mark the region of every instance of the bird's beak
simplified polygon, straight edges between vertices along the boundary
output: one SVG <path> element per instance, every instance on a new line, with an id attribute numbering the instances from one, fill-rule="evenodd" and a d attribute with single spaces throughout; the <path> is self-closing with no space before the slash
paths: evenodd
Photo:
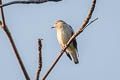
<path id="1" fill-rule="evenodd" d="M 50 28 L 52 29 L 56 27 L 54 27 L 54 26 Z"/>

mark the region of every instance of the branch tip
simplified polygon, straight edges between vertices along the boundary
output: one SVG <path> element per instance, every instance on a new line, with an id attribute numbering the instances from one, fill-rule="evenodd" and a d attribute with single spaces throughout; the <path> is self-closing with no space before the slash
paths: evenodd
<path id="1" fill-rule="evenodd" d="M 41 53 L 42 45 L 41 40 L 44 40 L 42 39 L 38 39 L 38 67 L 36 75 L 36 79 L 34 80 L 39 80 L 39 76 L 41 71 L 42 65 L 42 51 Z"/>

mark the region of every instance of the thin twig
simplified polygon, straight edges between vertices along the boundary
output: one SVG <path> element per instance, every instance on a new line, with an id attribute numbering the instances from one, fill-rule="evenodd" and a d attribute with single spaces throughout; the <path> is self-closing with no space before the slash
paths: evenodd
<path id="1" fill-rule="evenodd" d="M 4 7 L 9 5 L 18 4 L 37 4 L 44 3 L 50 1 L 54 2 L 63 1 L 61 0 L 30 0 L 26 1 L 25 0 L 21 1 L 14 1 L 10 2 L 0 5 L 0 7 Z"/>
<path id="2" fill-rule="evenodd" d="M 97 20 L 99 19 L 97 18 L 95 18 L 95 19 L 89 22 L 86 26 L 87 27 L 88 26 Z"/>
<path id="3" fill-rule="evenodd" d="M 41 48 L 42 50 L 42 45 L 41 40 L 43 39 L 38 39 L 38 60 L 39 58 L 38 63 L 38 69 L 36 75 L 36 79 L 34 80 L 39 80 L 39 76 L 41 71 L 42 65 L 42 55 Z"/>
<path id="4" fill-rule="evenodd" d="M 74 34 L 69 40 L 66 45 L 60 52 L 58 56 L 54 62 L 51 66 L 43 77 L 42 80 L 45 80 L 46 78 L 54 67 L 63 54 L 66 49 L 66 47 L 67 49 L 70 44 L 74 39 L 75 38 L 86 28 L 86 26 L 88 23 L 91 17 L 95 7 L 96 1 L 97 0 L 93 0 L 92 3 L 92 5 L 88 14 L 88 15 L 84 21 L 84 22 L 78 31 L 75 33 Z"/>
<path id="5" fill-rule="evenodd" d="M 26 79 L 26 80 L 30 80 L 29 76 L 26 70 L 22 61 L 20 57 L 17 49 L 14 42 L 10 32 L 9 31 L 9 30 L 6 25 L 4 15 L 3 8 L 2 7 L 0 8 L 2 19 L 2 26 L 3 30 L 6 34 L 8 38 L 9 42 L 10 40 L 11 47 L 12 47 L 18 61 L 23 72 Z M 2 5 L 2 0 L 0 0 L 0 4 Z"/>

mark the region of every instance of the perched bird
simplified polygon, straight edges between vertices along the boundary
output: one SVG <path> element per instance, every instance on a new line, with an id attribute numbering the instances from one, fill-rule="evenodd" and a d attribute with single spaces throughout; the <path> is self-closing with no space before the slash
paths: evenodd
<path id="1" fill-rule="evenodd" d="M 67 42 L 74 33 L 73 29 L 72 28 L 72 27 L 62 20 L 58 20 L 54 25 L 52 28 L 56 28 L 57 32 L 57 38 L 59 43 L 62 47 L 63 48 Z M 77 56 L 77 43 L 75 38 L 72 43 L 70 45 L 66 50 L 67 51 L 65 51 L 70 60 L 72 60 L 73 57 L 73 59 L 75 64 L 78 64 L 79 62 Z M 72 59 L 71 57 L 72 55 Z"/>

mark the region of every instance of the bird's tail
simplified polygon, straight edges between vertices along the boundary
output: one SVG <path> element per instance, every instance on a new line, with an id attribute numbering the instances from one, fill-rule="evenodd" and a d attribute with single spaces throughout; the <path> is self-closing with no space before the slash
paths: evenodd
<path id="1" fill-rule="evenodd" d="M 71 53 L 75 64 L 78 64 L 79 62 L 78 58 L 77 57 L 76 51 L 73 53 Z"/>
<path id="2" fill-rule="evenodd" d="M 70 54 L 71 54 L 75 64 L 78 64 L 79 62 L 77 55 L 77 51 L 73 46 L 69 46 L 66 50 L 67 53 Z"/>

